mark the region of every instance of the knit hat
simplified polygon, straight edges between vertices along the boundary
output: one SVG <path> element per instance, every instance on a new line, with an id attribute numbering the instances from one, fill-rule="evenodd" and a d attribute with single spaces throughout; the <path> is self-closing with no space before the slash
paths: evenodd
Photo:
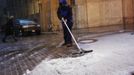
<path id="1" fill-rule="evenodd" d="M 59 0 L 59 3 L 63 4 L 67 4 L 67 1 L 65 0 Z"/>

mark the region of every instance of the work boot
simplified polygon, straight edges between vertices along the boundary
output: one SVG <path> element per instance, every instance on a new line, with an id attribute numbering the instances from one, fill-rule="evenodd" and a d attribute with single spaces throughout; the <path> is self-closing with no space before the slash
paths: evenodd
<path id="1" fill-rule="evenodd" d="M 64 43 L 61 45 L 64 46 L 68 44 Z"/>
<path id="2" fill-rule="evenodd" d="M 3 39 L 2 42 L 5 43 L 7 42 Z"/>
<path id="3" fill-rule="evenodd" d="M 72 43 L 68 44 L 65 46 L 69 47 L 72 47 Z"/>
<path id="4" fill-rule="evenodd" d="M 13 40 L 16 42 L 19 40 L 15 39 Z"/>

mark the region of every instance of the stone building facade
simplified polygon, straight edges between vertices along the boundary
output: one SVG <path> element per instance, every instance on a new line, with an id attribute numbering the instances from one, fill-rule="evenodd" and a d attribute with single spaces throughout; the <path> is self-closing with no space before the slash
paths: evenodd
<path id="1" fill-rule="evenodd" d="M 17 18 L 38 18 L 39 16 L 39 0 L 7 0 L 7 9 L 8 15 L 7 13 L 8 16 L 12 15 L 16 17 Z"/>
<path id="2" fill-rule="evenodd" d="M 133 27 L 130 27 L 134 25 L 134 0 L 67 0 L 70 5 L 71 5 L 73 9 L 74 23 L 74 28 L 84 28 L 101 27 L 107 27 L 114 26 L 115 28 L 124 29 L 131 28 Z M 10 8 L 9 9 L 10 13 L 15 15 L 18 17 L 25 17 L 38 18 L 39 21 L 42 27 L 42 31 L 49 31 L 51 28 L 53 31 L 58 30 L 61 28 L 59 20 L 58 20 L 56 12 L 57 12 L 58 4 L 59 4 L 58 1 L 60 0 L 8 0 L 9 2 L 9 7 L 12 7 Z"/>
<path id="3" fill-rule="evenodd" d="M 69 4 L 73 7 L 74 21 L 74 28 L 84 28 L 105 27 L 111 27 L 112 25 L 112 28 L 106 28 L 110 30 L 119 29 L 128 29 L 132 28 L 133 30 L 134 22 L 134 0 L 67 0 Z M 56 13 L 58 6 L 58 0 L 41 0 L 41 16 L 45 16 L 40 20 L 42 20 L 41 22 L 43 26 L 43 28 L 47 28 L 45 30 L 49 29 L 48 26 L 51 25 L 54 31 L 60 29 L 60 23 L 57 17 Z M 47 8 L 48 9 L 43 9 L 43 8 Z M 47 5 L 48 4 L 50 5 Z M 49 6 L 51 7 L 48 7 Z"/>

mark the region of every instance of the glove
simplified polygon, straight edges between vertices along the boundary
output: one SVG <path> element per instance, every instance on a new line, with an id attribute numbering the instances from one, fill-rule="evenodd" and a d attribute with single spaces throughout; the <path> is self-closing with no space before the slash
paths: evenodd
<path id="1" fill-rule="evenodd" d="M 67 22 L 67 19 L 62 18 L 62 21 L 65 20 L 63 21 Z"/>

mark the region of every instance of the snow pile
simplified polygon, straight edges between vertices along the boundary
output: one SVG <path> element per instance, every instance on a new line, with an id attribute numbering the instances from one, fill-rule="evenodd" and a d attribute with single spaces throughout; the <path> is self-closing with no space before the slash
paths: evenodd
<path id="1" fill-rule="evenodd" d="M 91 55 L 90 53 L 84 56 L 75 58 L 63 58 L 51 60 L 46 60 L 42 61 L 42 63 L 37 66 L 34 70 L 27 74 L 30 75 L 131 75 L 131 72 L 134 72 L 134 36 L 129 33 L 125 33 L 121 34 L 118 34 L 101 37 L 96 38 L 96 39 L 100 40 L 96 42 L 91 44 L 82 45 L 80 46 L 86 49 L 93 49 L 94 51 Z"/>

